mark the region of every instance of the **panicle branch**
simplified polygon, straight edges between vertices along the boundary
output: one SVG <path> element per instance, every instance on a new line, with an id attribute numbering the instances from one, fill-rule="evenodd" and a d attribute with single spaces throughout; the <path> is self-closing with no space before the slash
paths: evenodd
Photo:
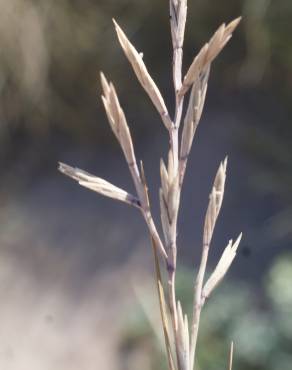
<path id="1" fill-rule="evenodd" d="M 223 200 L 226 176 L 227 158 L 222 162 L 220 164 L 214 182 L 210 196 L 208 208 L 206 214 L 203 235 L 203 241 L 202 254 L 198 273 L 196 279 L 194 290 L 193 319 L 192 320 L 191 334 L 190 357 L 191 369 L 193 369 L 195 358 L 197 339 L 201 312 L 204 302 L 202 293 L 203 285 L 207 264 L 210 245 L 215 226 L 221 207 Z"/>
<path id="2" fill-rule="evenodd" d="M 59 170 L 64 174 L 74 179 L 81 185 L 103 195 L 139 208 L 148 227 L 154 253 L 157 288 L 169 370 L 194 370 L 196 348 L 201 312 L 206 300 L 227 273 L 235 257 L 242 236 L 241 233 L 234 243 L 230 240 L 213 272 L 204 284 L 210 246 L 222 203 L 225 189 L 227 157 L 219 166 L 210 195 L 204 223 L 202 253 L 194 286 L 193 316 L 189 327 L 188 318 L 183 312 L 181 304 L 176 298 L 175 284 L 176 280 L 177 250 L 177 224 L 182 186 L 187 164 L 193 141 L 204 108 L 211 64 L 228 42 L 241 19 L 239 17 L 227 25 L 222 24 L 214 34 L 209 43 L 205 44 L 193 61 L 182 82 L 183 47 L 187 13 L 187 0 L 169 0 L 170 21 L 173 50 L 173 79 L 175 99 L 174 119 L 171 119 L 161 93 L 147 70 L 142 54 L 137 51 L 115 20 L 113 20 L 120 45 L 131 65 L 138 80 L 152 101 L 169 133 L 169 148 L 167 166 L 161 158 L 160 165 L 161 186 L 159 192 L 161 222 L 165 243 L 162 242 L 152 216 L 148 194 L 148 189 L 142 162 L 138 168 L 131 135 L 125 115 L 118 98 L 114 85 L 101 72 L 101 81 L 103 92 L 102 99 L 110 126 L 122 149 L 135 185 L 136 196 L 102 179 L 79 169 L 60 163 Z M 165 294 L 158 253 L 159 252 L 166 266 L 168 298 Z M 179 142 L 179 130 L 182 119 L 185 93 L 191 88 L 189 100 L 184 119 L 181 137 Z M 172 325 L 167 324 L 170 320 Z"/>

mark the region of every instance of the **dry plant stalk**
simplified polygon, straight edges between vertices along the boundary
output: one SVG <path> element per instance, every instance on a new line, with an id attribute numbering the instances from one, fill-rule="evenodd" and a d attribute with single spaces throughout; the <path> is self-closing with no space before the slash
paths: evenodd
<path id="1" fill-rule="evenodd" d="M 156 278 L 169 370 L 191 370 L 195 369 L 196 348 L 201 312 L 206 300 L 226 274 L 234 258 L 241 239 L 241 234 L 234 242 L 230 240 L 213 272 L 205 282 L 205 276 L 210 246 L 217 219 L 219 215 L 224 195 L 227 163 L 227 158 L 220 164 L 212 188 L 206 213 L 202 241 L 202 256 L 194 286 L 193 314 L 190 323 L 180 303 L 176 298 L 175 286 L 177 265 L 177 224 L 181 193 L 188 158 L 204 106 L 211 64 L 230 39 L 240 20 L 236 19 L 227 25 L 221 25 L 210 40 L 203 47 L 194 59 L 185 76 L 182 79 L 182 65 L 184 36 L 187 12 L 187 0 L 170 0 L 170 21 L 173 50 L 173 79 L 175 99 L 175 117 L 171 118 L 161 93 L 149 73 L 141 55 L 131 43 L 117 22 L 113 21 L 120 44 L 140 83 L 160 115 L 163 123 L 168 131 L 170 144 L 167 163 L 160 159 L 160 175 L 161 179 L 160 198 L 161 221 L 164 236 L 163 241 L 158 232 L 152 216 L 149 201 L 147 184 L 142 163 L 138 166 L 129 127 L 112 81 L 110 83 L 101 72 L 101 82 L 103 90 L 102 99 L 109 122 L 125 156 L 136 190 L 135 196 L 106 181 L 76 168 L 60 163 L 58 168 L 61 172 L 79 182 L 79 184 L 103 195 L 126 203 L 139 209 L 146 222 L 151 237 L 155 259 Z M 160 270 L 161 259 L 165 263 L 167 274 L 167 283 L 163 283 Z M 182 120 L 184 98 L 189 89 L 191 90 L 185 116 Z M 181 122 L 183 122 L 182 134 L 178 135 Z"/>

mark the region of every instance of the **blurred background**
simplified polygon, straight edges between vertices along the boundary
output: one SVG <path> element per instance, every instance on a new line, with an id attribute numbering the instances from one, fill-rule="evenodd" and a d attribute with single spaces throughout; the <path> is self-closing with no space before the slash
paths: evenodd
<path id="1" fill-rule="evenodd" d="M 166 132 L 148 98 L 140 87 L 119 46 L 112 25 L 112 16 L 118 21 L 138 50 L 143 51 L 145 62 L 163 94 L 171 113 L 173 104 L 170 39 L 167 1 L 145 0 L 0 0 L 0 318 L 0 367 L 6 370 L 94 370 L 98 369 L 145 370 L 166 369 L 153 279 L 152 256 L 145 225 L 135 210 L 101 197 L 80 187 L 57 172 L 57 161 L 61 161 L 99 175 L 119 186 L 133 191 L 133 186 L 119 148 L 107 123 L 100 99 L 99 70 L 103 71 L 115 84 L 128 119 L 136 147 L 137 157 L 143 159 L 150 188 L 155 216 L 158 222 L 159 159 L 166 156 L 168 141 Z M 243 14 L 243 20 L 231 41 L 213 65 L 205 110 L 196 136 L 186 177 L 178 232 L 180 265 L 178 291 L 186 310 L 191 310 L 192 281 L 200 256 L 203 220 L 213 179 L 219 163 L 225 156 L 229 156 L 226 196 L 212 245 L 209 269 L 213 268 L 228 241 L 242 231 L 244 236 L 237 258 L 227 278 L 208 303 L 203 319 L 199 348 L 199 369 L 226 369 L 230 340 L 235 342 L 234 368 L 240 370 L 290 370 L 292 359 L 292 256 L 291 251 L 292 227 L 292 42 L 292 4 L 290 0 L 220 0 L 190 0 L 184 52 L 184 70 L 221 23 Z"/>

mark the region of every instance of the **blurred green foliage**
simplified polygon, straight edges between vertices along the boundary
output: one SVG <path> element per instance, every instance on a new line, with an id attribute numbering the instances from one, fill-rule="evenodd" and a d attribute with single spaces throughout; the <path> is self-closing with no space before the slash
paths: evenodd
<path id="1" fill-rule="evenodd" d="M 276 260 L 264 279 L 263 291 L 257 291 L 242 283 L 228 281 L 224 281 L 207 303 L 203 312 L 198 345 L 198 369 L 217 370 L 227 370 L 229 343 L 234 340 L 235 351 L 234 356 L 234 369 L 241 370 L 290 370 L 292 361 L 292 319 L 291 315 L 292 305 L 292 293 L 290 285 L 292 277 L 292 255 L 285 255 Z M 156 330 L 161 330 L 158 318 L 156 323 L 151 320 L 149 326 L 149 314 L 145 304 L 135 307 L 129 319 L 125 321 L 124 335 L 121 341 L 121 349 L 127 348 L 127 357 L 131 358 L 136 351 L 143 349 L 151 360 L 151 364 L 146 369 L 150 370 L 167 369 L 164 354 L 163 342 L 158 341 L 154 335 L 151 326 Z M 179 272 L 177 289 L 178 297 L 182 300 L 184 309 L 190 314 L 192 303 L 192 283 L 193 275 L 189 270 Z M 151 309 L 159 309 L 154 304 Z M 135 369 L 130 366 L 124 369 Z M 125 356 L 125 350 L 121 353 Z"/>

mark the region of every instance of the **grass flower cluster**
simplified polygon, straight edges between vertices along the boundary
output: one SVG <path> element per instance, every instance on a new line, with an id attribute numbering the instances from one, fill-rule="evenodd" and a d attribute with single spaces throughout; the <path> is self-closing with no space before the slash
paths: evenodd
<path id="1" fill-rule="evenodd" d="M 187 164 L 193 141 L 203 110 L 206 96 L 211 66 L 215 59 L 231 38 L 234 31 L 240 21 L 240 17 L 226 25 L 222 24 L 214 34 L 210 41 L 203 46 L 191 64 L 183 77 L 182 71 L 183 47 L 187 13 L 187 0 L 170 0 L 170 21 L 173 50 L 173 80 L 175 99 L 175 115 L 171 116 L 159 88 L 152 78 L 143 60 L 143 54 L 138 52 L 115 20 L 114 24 L 119 42 L 139 82 L 149 97 L 160 116 L 169 136 L 169 149 L 167 163 L 161 158 L 160 165 L 161 186 L 159 191 L 161 219 L 163 238 L 159 233 L 151 212 L 146 179 L 142 162 L 137 161 L 129 127 L 114 86 L 101 72 L 101 82 L 103 90 L 102 99 L 110 126 L 120 145 L 129 168 L 135 186 L 136 194 L 132 194 L 102 179 L 79 169 L 60 163 L 59 168 L 61 172 L 79 182 L 80 185 L 106 196 L 126 203 L 139 209 L 147 225 L 152 242 L 155 260 L 157 285 L 169 370 L 193 370 L 196 366 L 196 349 L 201 312 L 208 298 L 227 272 L 234 259 L 241 239 L 240 234 L 235 241 L 230 240 L 213 272 L 207 280 L 205 277 L 210 245 L 223 200 L 226 176 L 227 158 L 220 163 L 210 194 L 205 220 L 202 241 L 202 254 L 194 286 L 193 315 L 189 320 L 181 304 L 176 297 L 177 245 L 177 225 L 181 195 Z M 167 279 L 163 281 L 161 271 L 163 265 L 165 267 Z M 233 346 L 231 346 L 229 367 L 231 370 Z M 184 111 L 184 104 L 188 96 L 187 107 Z"/>

